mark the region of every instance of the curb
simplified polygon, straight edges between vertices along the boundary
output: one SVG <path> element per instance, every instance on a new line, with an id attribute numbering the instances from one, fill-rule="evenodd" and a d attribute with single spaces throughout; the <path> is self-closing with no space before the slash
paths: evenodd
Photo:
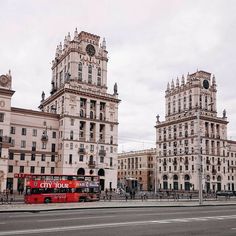
<path id="1" fill-rule="evenodd" d="M 145 206 L 141 205 L 134 206 L 104 206 L 98 207 L 100 206 L 94 207 L 82 207 L 84 208 L 78 207 L 59 208 L 39 209 L 16 209 L 10 210 L 12 209 L 6 210 L 0 210 L 0 214 L 3 213 L 8 213 L 27 212 L 35 213 L 44 212 L 63 211 L 83 210 L 89 210 L 96 209 L 94 210 L 101 209 L 116 209 L 135 208 L 178 208 L 182 207 L 185 208 L 190 207 L 188 208 L 197 207 L 215 207 L 232 206 L 236 206 L 236 203 L 231 203 L 229 204 L 214 204 L 194 205 L 149 205 Z"/>

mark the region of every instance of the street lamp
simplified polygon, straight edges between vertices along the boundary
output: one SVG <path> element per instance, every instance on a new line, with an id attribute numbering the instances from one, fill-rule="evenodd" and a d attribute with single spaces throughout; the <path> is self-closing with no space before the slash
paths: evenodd
<path id="1" fill-rule="evenodd" d="M 197 139 L 197 148 L 198 156 L 197 163 L 198 175 L 199 181 L 198 179 L 199 185 L 199 205 L 202 205 L 203 198 L 202 193 L 202 168 L 201 151 L 201 139 L 200 134 L 201 136 L 200 125 L 200 111 L 199 107 L 195 107 L 197 108 L 197 131 L 198 129 L 197 134 L 198 134 Z"/>

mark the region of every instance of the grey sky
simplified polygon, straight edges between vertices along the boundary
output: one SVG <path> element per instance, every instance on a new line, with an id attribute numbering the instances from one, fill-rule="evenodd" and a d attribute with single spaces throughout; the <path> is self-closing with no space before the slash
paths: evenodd
<path id="1" fill-rule="evenodd" d="M 155 114 L 160 114 L 162 121 L 164 117 L 164 96 L 167 83 L 174 78 L 194 72 L 198 69 L 207 71 L 215 74 L 218 87 L 217 105 L 219 117 L 225 107 L 229 122 L 228 131 L 229 138 L 236 139 L 236 84 L 235 80 L 236 70 L 236 1 L 225 1 L 209 0 L 201 1 L 191 0 L 187 1 L 175 0 L 147 0 L 143 1 L 131 0 L 90 0 L 47 0 L 34 1 L 14 0 L 0 0 L 0 74 L 5 74 L 11 68 L 13 79 L 13 88 L 16 92 L 13 97 L 12 106 L 33 109 L 37 109 L 43 89 L 49 96 L 51 77 L 51 62 L 55 54 L 56 47 L 69 31 L 73 34 L 75 27 L 80 31 L 90 32 L 106 38 L 109 53 L 108 76 L 108 83 L 109 91 L 112 92 L 113 84 L 118 83 L 119 96 L 122 101 L 119 108 L 119 139 L 120 151 L 136 150 L 155 146 Z"/>

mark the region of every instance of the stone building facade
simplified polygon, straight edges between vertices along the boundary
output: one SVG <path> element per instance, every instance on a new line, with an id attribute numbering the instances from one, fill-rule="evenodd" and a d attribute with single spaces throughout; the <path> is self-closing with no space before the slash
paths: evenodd
<path id="1" fill-rule="evenodd" d="M 186 80 L 183 75 L 180 81 L 177 77 L 176 83 L 172 80 L 171 84 L 168 83 L 167 89 L 165 93 L 165 104 L 166 110 L 165 117 L 165 121 L 161 121 L 157 115 L 156 129 L 157 171 L 157 188 L 168 190 L 199 190 L 199 174 L 202 174 L 202 186 L 205 192 L 223 190 L 235 190 L 236 143 L 227 139 L 227 120 L 226 111 L 224 110 L 222 116 L 218 116 L 216 107 L 217 103 L 216 98 L 217 88 L 215 77 L 209 73 L 204 71 L 198 71 L 192 74 L 188 74 Z"/>
<path id="2" fill-rule="evenodd" d="M 151 149 L 121 153 L 118 154 L 118 185 L 125 189 L 126 179 L 130 178 L 138 180 L 139 188 L 141 190 L 147 191 L 154 190 L 155 182 L 155 168 L 154 163 L 156 156 L 156 150 L 157 149 L 153 148 Z"/>
<path id="3" fill-rule="evenodd" d="M 52 174 L 75 175 L 79 174 L 94 175 L 100 175 L 101 188 L 116 188 L 117 184 L 118 110 L 119 102 L 116 83 L 113 94 L 107 93 L 107 65 L 108 61 L 105 38 L 100 44 L 100 37 L 83 31 L 79 33 L 75 30 L 73 38 L 69 34 L 64 38 L 64 43 L 57 46 L 55 58 L 52 63 L 51 95 L 46 98 L 43 91 L 39 111 L 11 107 L 11 98 L 14 93 L 12 89 L 12 78 L 10 73 L 0 76 L 0 191 L 9 188 L 18 189 L 24 186 L 24 174 Z"/>

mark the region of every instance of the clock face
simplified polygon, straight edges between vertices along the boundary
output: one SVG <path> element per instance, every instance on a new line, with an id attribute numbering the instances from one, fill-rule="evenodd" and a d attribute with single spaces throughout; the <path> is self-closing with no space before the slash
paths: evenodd
<path id="1" fill-rule="evenodd" d="M 0 78 L 0 86 L 5 87 L 7 87 L 9 80 L 7 76 L 3 75 L 1 75 Z"/>
<path id="2" fill-rule="evenodd" d="M 86 46 L 86 51 L 89 56 L 94 56 L 95 54 L 95 49 L 93 45 L 89 44 Z"/>
<path id="3" fill-rule="evenodd" d="M 209 81 L 208 80 L 204 80 L 203 83 L 203 87 L 206 89 L 210 88 L 209 87 Z"/>

